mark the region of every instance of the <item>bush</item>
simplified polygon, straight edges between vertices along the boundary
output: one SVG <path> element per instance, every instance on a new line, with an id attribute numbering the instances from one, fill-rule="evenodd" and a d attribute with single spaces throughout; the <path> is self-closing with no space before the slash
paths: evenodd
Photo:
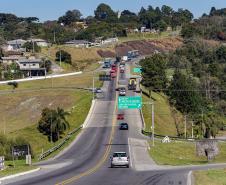
<path id="1" fill-rule="evenodd" d="M 64 62 L 70 64 L 72 64 L 71 57 L 71 55 L 67 52 L 63 50 L 59 50 L 61 51 L 57 51 L 56 54 L 56 61 L 57 61 L 60 62 L 58 61 Z"/>

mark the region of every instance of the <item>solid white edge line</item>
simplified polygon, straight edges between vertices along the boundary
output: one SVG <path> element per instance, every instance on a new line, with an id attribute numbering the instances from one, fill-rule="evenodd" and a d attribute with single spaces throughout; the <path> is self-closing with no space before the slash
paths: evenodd
<path id="1" fill-rule="evenodd" d="M 191 178 L 192 174 L 192 170 L 191 172 L 190 170 L 187 176 L 187 185 L 192 185 L 192 178 L 191 180 L 192 176 Z"/>
<path id="2" fill-rule="evenodd" d="M 4 177 L 0 178 L 0 184 L 1 182 L 2 181 L 10 179 L 21 176 L 36 172 L 40 170 L 42 168 L 38 168 L 36 169 L 24 172 L 19 173 L 12 175 L 11 175 Z"/>
<path id="3" fill-rule="evenodd" d="M 128 142 L 129 146 L 128 145 L 129 149 L 129 155 L 130 161 L 129 159 L 130 165 L 132 168 L 133 166 L 133 162 L 131 161 L 133 161 L 131 153 L 130 142 L 130 138 L 128 138 Z"/>

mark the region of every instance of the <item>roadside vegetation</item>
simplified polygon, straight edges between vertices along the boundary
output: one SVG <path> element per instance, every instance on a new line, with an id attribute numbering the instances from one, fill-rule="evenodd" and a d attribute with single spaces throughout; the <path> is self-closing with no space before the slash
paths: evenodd
<path id="1" fill-rule="evenodd" d="M 215 158 L 215 159 L 210 162 L 209 163 L 207 159 L 204 155 L 204 157 L 198 157 L 196 154 L 196 149 L 195 144 L 194 142 L 180 141 L 173 141 L 170 143 L 162 143 L 159 141 L 155 141 L 155 147 L 151 147 L 149 151 L 151 156 L 157 164 L 162 165 L 174 165 L 172 166 L 181 165 L 197 165 L 201 164 L 218 163 L 224 163 L 226 158 L 226 143 L 223 142 L 218 144 L 219 146 L 220 153 Z"/>
<path id="2" fill-rule="evenodd" d="M 226 169 L 220 169 L 218 170 L 199 171 L 194 171 L 193 173 L 195 180 L 195 185 L 225 185 L 226 183 Z"/>

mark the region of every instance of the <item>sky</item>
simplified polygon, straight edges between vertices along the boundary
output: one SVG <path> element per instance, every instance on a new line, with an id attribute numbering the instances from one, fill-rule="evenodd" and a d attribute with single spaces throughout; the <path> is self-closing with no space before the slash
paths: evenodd
<path id="1" fill-rule="evenodd" d="M 217 8 L 226 8 L 226 0 L 1 0 L 0 7 L 0 13 L 12 13 L 20 17 L 38 17 L 42 22 L 48 20 L 57 20 L 60 16 L 64 15 L 67 10 L 71 10 L 76 9 L 80 10 L 84 17 L 95 14 L 93 12 L 100 3 L 105 3 L 110 5 L 114 11 L 121 11 L 127 9 L 137 13 L 142 6 L 147 8 L 149 4 L 154 7 L 159 6 L 160 8 L 163 4 L 170 6 L 175 10 L 179 8 L 185 8 L 189 10 L 194 14 L 195 18 L 199 17 L 204 13 L 208 13 L 213 5 Z"/>

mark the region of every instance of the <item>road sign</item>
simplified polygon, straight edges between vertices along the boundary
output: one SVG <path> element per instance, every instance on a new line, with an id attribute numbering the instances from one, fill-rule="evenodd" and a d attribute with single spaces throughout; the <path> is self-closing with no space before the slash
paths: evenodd
<path id="1" fill-rule="evenodd" d="M 143 68 L 135 68 L 133 69 L 134 73 L 141 73 L 142 72 L 141 69 Z"/>
<path id="2" fill-rule="evenodd" d="M 111 75 L 99 75 L 99 81 L 111 81 Z"/>
<path id="3" fill-rule="evenodd" d="M 141 109 L 142 105 L 142 100 L 141 96 L 137 96 L 129 97 L 126 96 L 122 97 L 124 96 L 119 96 L 118 99 L 118 109 Z"/>

